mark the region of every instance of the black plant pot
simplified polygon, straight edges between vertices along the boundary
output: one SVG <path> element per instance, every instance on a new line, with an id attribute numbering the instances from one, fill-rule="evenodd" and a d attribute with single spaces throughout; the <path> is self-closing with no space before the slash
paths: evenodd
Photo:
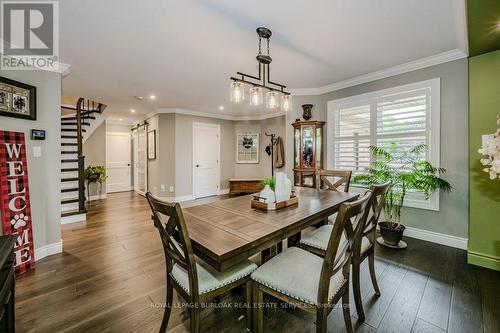
<path id="1" fill-rule="evenodd" d="M 382 246 L 383 245 L 394 248 L 405 248 L 407 244 L 402 241 L 403 233 L 405 229 L 405 226 L 387 222 L 379 222 L 380 232 L 383 239 L 383 243 L 379 242 Z"/>

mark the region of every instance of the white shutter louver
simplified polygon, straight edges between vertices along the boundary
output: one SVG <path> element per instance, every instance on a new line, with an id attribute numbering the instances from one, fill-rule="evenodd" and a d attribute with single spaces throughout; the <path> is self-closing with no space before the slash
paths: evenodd
<path id="1" fill-rule="evenodd" d="M 369 150 L 371 130 L 371 119 L 370 104 L 343 108 L 339 109 L 336 115 L 335 130 L 335 142 L 334 146 L 335 154 L 335 169 L 342 170 L 351 170 L 355 173 L 364 170 L 370 166 L 370 154 Z"/>

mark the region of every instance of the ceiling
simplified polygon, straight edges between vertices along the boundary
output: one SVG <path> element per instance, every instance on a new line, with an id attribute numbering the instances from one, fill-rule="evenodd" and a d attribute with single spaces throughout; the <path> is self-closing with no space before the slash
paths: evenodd
<path id="1" fill-rule="evenodd" d="M 63 96 L 84 96 L 107 104 L 106 115 L 111 118 L 138 119 L 158 108 L 176 108 L 227 116 L 267 115 L 269 110 L 242 105 L 232 105 L 229 101 L 229 78 L 238 71 L 257 74 L 257 43 L 256 26 L 266 26 L 274 32 L 271 41 L 272 79 L 293 88 L 311 88 L 323 86 L 444 52 L 457 49 L 467 52 L 465 28 L 465 7 L 462 0 L 331 0 L 301 1 L 276 0 L 272 1 L 214 0 L 151 0 L 147 1 L 117 0 L 65 0 L 60 2 L 60 61 L 71 65 L 71 73 L 63 78 Z M 136 95 L 145 96 L 143 101 L 135 100 Z M 150 93 L 158 97 L 154 100 L 149 100 Z"/>
<path id="2" fill-rule="evenodd" d="M 467 3 L 468 38 L 469 44 L 469 52 L 470 56 L 473 56 L 500 49 L 500 0 L 489 0 L 473 1 L 469 0 Z"/>

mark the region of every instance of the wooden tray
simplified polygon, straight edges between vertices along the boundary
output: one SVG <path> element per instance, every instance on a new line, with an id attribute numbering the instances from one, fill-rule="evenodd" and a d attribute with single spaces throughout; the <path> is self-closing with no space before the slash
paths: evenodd
<path id="1" fill-rule="evenodd" d="M 252 200 L 251 201 L 251 207 L 254 208 L 267 211 L 277 210 L 294 205 L 298 204 L 298 197 L 294 195 L 292 195 L 289 200 L 279 202 L 271 203 L 267 203 L 259 201 L 259 197 L 254 196 Z"/>

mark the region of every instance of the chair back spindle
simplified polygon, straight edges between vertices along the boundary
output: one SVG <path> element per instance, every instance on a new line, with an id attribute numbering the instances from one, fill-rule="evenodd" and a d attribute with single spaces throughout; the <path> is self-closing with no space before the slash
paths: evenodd
<path id="1" fill-rule="evenodd" d="M 368 220 L 366 224 L 366 227 L 363 233 L 364 237 L 375 230 L 381 213 L 384 208 L 386 196 L 390 187 L 390 181 L 382 184 L 376 184 L 371 186 L 370 190 L 372 194 L 369 206 L 370 212 L 368 216 Z"/>

